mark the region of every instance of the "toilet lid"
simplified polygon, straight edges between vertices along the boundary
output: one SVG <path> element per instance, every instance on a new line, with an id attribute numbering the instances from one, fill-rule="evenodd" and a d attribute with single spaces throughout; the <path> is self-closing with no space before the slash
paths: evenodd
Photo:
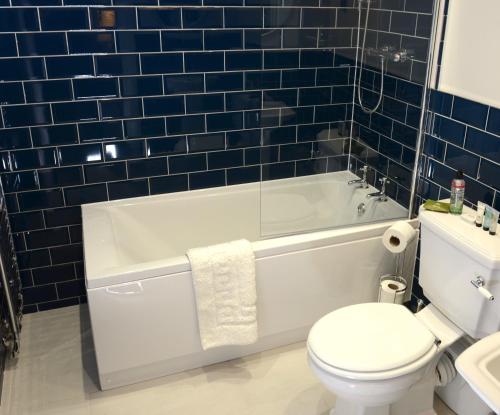
<path id="1" fill-rule="evenodd" d="M 415 318 L 413 314 L 404 306 L 395 304 L 373 303 L 367 303 L 344 307 L 326 315 L 314 324 L 309 334 L 308 345 L 312 352 L 322 361 L 330 366 L 349 371 L 370 372 L 377 372 L 391 370 L 412 363 L 426 354 L 433 346 L 435 338 L 431 332 Z"/>

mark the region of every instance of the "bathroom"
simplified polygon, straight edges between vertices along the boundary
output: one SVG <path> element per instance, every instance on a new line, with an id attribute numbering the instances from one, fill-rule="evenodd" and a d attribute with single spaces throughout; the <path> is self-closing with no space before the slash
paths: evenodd
<path id="1" fill-rule="evenodd" d="M 0 0 L 0 338 L 0 414 L 196 414 L 200 413 L 291 414 L 483 414 L 498 413 L 500 390 L 500 359 L 486 367 L 497 371 L 495 386 L 476 385 L 477 365 L 459 364 L 475 351 L 500 332 L 500 231 L 495 232 L 500 208 L 500 109 L 498 0 L 70 0 Z M 335 375 L 367 383 L 380 364 L 408 365 L 410 352 L 426 342 L 427 371 L 409 387 L 414 393 L 398 400 L 369 402 L 367 395 L 352 397 L 331 383 L 333 372 L 322 365 L 354 370 L 356 377 L 337 370 Z M 237 332 L 234 324 L 219 340 L 206 335 L 207 316 L 218 300 L 231 305 L 217 318 L 230 318 L 238 301 L 245 329 Z M 438 228 L 468 241 L 460 255 L 436 237 Z M 422 328 L 438 315 L 449 320 L 448 338 Z M 467 269 L 473 256 L 482 268 L 464 277 L 463 288 L 448 278 Z M 450 214 L 445 204 L 450 197 L 464 208 L 461 214 Z M 321 354 L 341 355 L 350 368 L 329 362 Z M 218 292 L 204 290 L 207 278 L 220 279 Z M 390 338 L 393 363 L 375 354 L 387 348 Z M 446 213 L 428 211 L 445 207 Z"/>

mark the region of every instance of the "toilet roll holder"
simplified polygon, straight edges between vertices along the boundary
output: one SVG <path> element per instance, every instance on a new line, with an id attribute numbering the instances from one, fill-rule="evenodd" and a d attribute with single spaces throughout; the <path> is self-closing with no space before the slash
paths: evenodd
<path id="1" fill-rule="evenodd" d="M 385 281 L 390 281 L 388 285 L 389 288 L 393 289 L 393 294 L 392 303 L 396 303 L 396 300 L 399 295 L 405 293 L 407 288 L 407 283 L 406 279 L 402 275 L 405 261 L 405 257 L 406 249 L 401 253 L 396 255 L 396 267 L 394 275 L 389 274 L 381 276 L 379 280 L 379 285 L 378 302 L 381 302 L 382 294 L 382 286 Z M 385 296 L 385 302 L 387 302 L 387 296 Z M 394 282 L 393 286 L 391 286 L 391 282 Z M 387 292 L 384 293 L 387 294 Z"/>

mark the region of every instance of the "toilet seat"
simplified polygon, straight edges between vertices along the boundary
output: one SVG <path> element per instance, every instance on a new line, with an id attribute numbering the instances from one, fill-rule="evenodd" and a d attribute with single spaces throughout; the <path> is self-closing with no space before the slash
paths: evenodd
<path id="1" fill-rule="evenodd" d="M 345 307 L 323 316 L 311 329 L 308 339 L 308 349 L 312 360 L 325 371 L 352 379 L 368 380 L 387 379 L 409 373 L 423 366 L 430 361 L 437 351 L 434 335 L 404 306 L 395 304 L 367 303 Z"/>

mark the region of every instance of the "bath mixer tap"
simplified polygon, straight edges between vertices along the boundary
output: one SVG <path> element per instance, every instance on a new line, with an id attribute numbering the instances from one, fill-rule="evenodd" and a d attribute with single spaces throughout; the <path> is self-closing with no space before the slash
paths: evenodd
<path id="1" fill-rule="evenodd" d="M 363 175 L 361 179 L 350 180 L 348 183 L 349 185 L 354 184 L 360 184 L 360 188 L 364 188 L 365 189 L 369 187 L 367 180 L 368 166 L 366 165 L 362 168 L 358 170 L 363 173 Z"/>
<path id="2" fill-rule="evenodd" d="M 381 190 L 377 192 L 371 193 L 366 196 L 368 198 L 375 197 L 380 201 L 387 201 L 388 198 L 386 194 L 386 185 L 390 183 L 388 179 L 384 177 L 379 179 L 379 183 L 381 183 Z"/>

